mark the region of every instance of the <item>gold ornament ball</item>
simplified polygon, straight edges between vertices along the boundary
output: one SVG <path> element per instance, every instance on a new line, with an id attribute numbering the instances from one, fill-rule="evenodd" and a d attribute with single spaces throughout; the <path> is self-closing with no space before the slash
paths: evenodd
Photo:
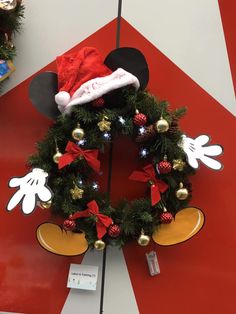
<path id="1" fill-rule="evenodd" d="M 59 163 L 59 159 L 62 155 L 62 152 L 61 154 L 58 150 L 54 156 L 53 154 L 53 160 L 55 163 Z"/>
<path id="2" fill-rule="evenodd" d="M 163 133 L 168 131 L 169 127 L 169 125 L 167 121 L 161 117 L 160 120 L 157 121 L 155 126 L 158 133 Z"/>
<path id="3" fill-rule="evenodd" d="M 138 244 L 141 246 L 146 246 L 148 245 L 150 241 L 150 237 L 149 236 L 144 234 L 143 232 L 138 239 Z"/>
<path id="4" fill-rule="evenodd" d="M 85 134 L 83 129 L 81 128 L 79 124 L 78 123 L 77 128 L 75 128 L 72 132 L 72 136 L 74 139 L 78 141 L 83 139 Z"/>
<path id="5" fill-rule="evenodd" d="M 179 188 L 176 192 L 176 196 L 179 200 L 183 200 L 187 199 L 187 198 L 189 195 L 189 193 L 187 189 L 183 187 L 183 185 L 181 182 Z"/>
<path id="6" fill-rule="evenodd" d="M 51 207 L 52 203 L 52 201 L 50 200 L 46 202 L 40 202 L 41 207 L 43 207 L 45 209 L 49 209 Z"/>
<path id="7" fill-rule="evenodd" d="M 7 11 L 9 11 L 15 9 L 15 8 L 17 4 L 17 0 L 0 0 L 0 9 Z"/>
<path id="8" fill-rule="evenodd" d="M 99 250 L 103 250 L 104 249 L 106 245 L 104 241 L 100 240 L 96 240 L 98 241 L 95 241 L 94 246 L 95 249 Z"/>

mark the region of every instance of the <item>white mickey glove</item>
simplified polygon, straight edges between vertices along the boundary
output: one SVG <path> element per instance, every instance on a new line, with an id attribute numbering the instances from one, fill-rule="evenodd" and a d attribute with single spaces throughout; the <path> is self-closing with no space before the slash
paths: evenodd
<path id="1" fill-rule="evenodd" d="M 7 206 L 7 210 L 10 211 L 22 201 L 22 209 L 23 213 L 28 214 L 32 213 L 36 206 L 38 199 L 43 202 L 49 201 L 52 197 L 52 193 L 50 189 L 46 185 L 48 174 L 43 170 L 39 168 L 34 168 L 32 171 L 23 177 L 15 177 L 9 180 L 9 187 L 20 187 L 11 198 Z"/>
<path id="2" fill-rule="evenodd" d="M 210 168 L 215 170 L 219 170 L 222 168 L 222 164 L 218 161 L 208 156 L 217 156 L 223 153 L 223 148 L 219 145 L 213 145 L 203 146 L 205 145 L 209 142 L 210 138 L 208 135 L 201 135 L 195 138 L 195 139 L 188 137 L 185 135 L 182 136 L 182 141 L 181 146 L 187 155 L 188 162 L 190 166 L 196 169 L 199 168 L 199 160 L 204 163 L 204 164 Z"/>

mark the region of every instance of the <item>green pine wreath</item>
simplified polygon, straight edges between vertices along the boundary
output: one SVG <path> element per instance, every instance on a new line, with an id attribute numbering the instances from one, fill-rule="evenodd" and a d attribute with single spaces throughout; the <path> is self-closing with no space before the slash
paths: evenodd
<path id="1" fill-rule="evenodd" d="M 29 167 L 43 168 L 49 175 L 48 185 L 54 193 L 51 203 L 41 203 L 40 205 L 46 208 L 50 207 L 53 214 L 58 214 L 65 219 L 64 228 L 76 232 L 84 232 L 89 245 L 93 246 L 98 240 L 107 245 L 111 243 L 121 247 L 130 239 L 138 239 L 140 245 L 147 245 L 149 240 L 140 243 L 140 235 L 151 236 L 156 228 L 161 224 L 170 222 L 176 213 L 187 206 L 191 197 L 191 185 L 188 177 L 194 173 L 194 169 L 187 163 L 186 154 L 180 145 L 183 133 L 179 127 L 179 119 L 184 116 L 187 108 L 171 109 L 167 101 L 160 101 L 146 91 L 137 91 L 132 87 L 123 87 L 118 97 L 113 97 L 113 103 L 107 101 L 104 95 L 105 105 L 101 99 L 79 106 L 74 106 L 70 115 L 60 115 L 49 129 L 45 138 L 37 144 L 37 153 L 29 158 Z M 116 204 L 111 204 L 108 193 L 101 192 L 95 178 L 95 173 L 84 158 L 77 158 L 59 170 L 58 161 L 65 152 L 68 142 L 72 142 L 83 150 L 99 150 L 99 155 L 103 154 L 105 146 L 109 145 L 120 135 L 129 137 L 138 146 L 140 153 L 138 157 L 140 161 L 140 167 L 130 170 L 131 174 L 134 170 L 143 171 L 144 158 L 147 166 L 151 164 L 155 172 L 156 179 L 163 181 L 168 187 L 165 192 L 160 193 L 161 199 L 153 206 L 150 191 L 153 182 L 143 183 L 143 197 L 129 201 L 122 199 Z M 112 222 L 107 228 L 104 236 L 100 240 L 96 229 L 97 219 L 96 215 L 74 219 L 73 215 L 86 209 L 91 201 L 96 201 L 100 213 L 111 218 Z M 101 171 L 105 166 L 101 164 Z"/>

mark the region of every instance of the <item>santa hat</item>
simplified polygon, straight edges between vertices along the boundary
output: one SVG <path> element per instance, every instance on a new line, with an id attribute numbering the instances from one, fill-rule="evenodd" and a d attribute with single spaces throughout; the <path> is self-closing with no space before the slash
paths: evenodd
<path id="1" fill-rule="evenodd" d="M 36 75 L 30 83 L 29 90 L 29 96 L 33 104 L 39 112 L 52 119 L 56 119 L 61 113 L 65 114 L 70 113 L 72 106 L 86 103 L 99 98 L 104 95 L 109 96 L 109 104 L 116 101 L 112 98 L 119 95 L 107 92 L 118 89 L 121 87 L 132 85 L 137 89 L 139 88 L 144 89 L 148 83 L 149 75 L 148 65 L 144 56 L 138 49 L 127 47 L 118 48 L 110 52 L 103 62 L 99 52 L 96 48 L 86 47 L 77 52 L 71 53 L 67 53 L 57 58 L 58 74 L 53 72 L 43 72 Z"/>
<path id="2" fill-rule="evenodd" d="M 94 100 L 113 90 L 129 85 L 133 85 L 137 90 L 140 85 L 138 78 L 134 75 L 121 68 L 117 69 L 113 72 L 105 65 L 99 52 L 96 48 L 90 47 L 85 47 L 74 53 L 67 53 L 56 58 L 58 73 L 58 85 L 59 91 L 55 96 L 55 100 L 58 106 L 58 108 L 61 112 L 66 114 L 70 113 L 72 106 L 77 105 L 81 105 Z"/>

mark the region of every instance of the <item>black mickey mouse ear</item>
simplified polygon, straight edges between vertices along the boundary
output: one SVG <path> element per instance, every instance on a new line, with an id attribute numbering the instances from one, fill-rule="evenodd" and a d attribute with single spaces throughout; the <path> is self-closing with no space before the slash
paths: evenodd
<path id="1" fill-rule="evenodd" d="M 38 111 L 44 115 L 54 120 L 61 114 L 59 110 L 55 101 L 55 96 L 58 91 L 58 85 L 57 74 L 53 72 L 43 72 L 34 77 L 30 84 L 29 89 L 29 97 L 31 101 Z"/>
<path id="2" fill-rule="evenodd" d="M 106 66 L 110 68 L 113 72 L 114 71 L 118 68 L 122 68 L 127 71 L 131 73 L 138 78 L 140 84 L 140 88 L 143 89 L 147 86 L 149 78 L 149 72 L 148 65 L 144 56 L 138 49 L 134 48 L 126 47 L 121 47 L 123 48 L 118 48 L 110 52 L 106 58 L 104 62 Z"/>

